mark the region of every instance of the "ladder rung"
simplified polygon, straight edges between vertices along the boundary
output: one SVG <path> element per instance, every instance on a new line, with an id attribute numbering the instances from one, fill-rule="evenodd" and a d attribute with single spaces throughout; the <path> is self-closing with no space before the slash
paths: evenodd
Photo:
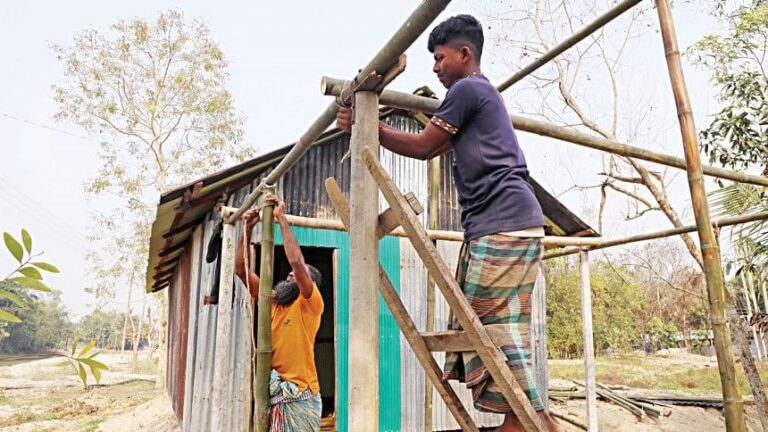
<path id="1" fill-rule="evenodd" d="M 469 336 L 463 331 L 441 331 L 437 332 L 425 332 L 420 334 L 431 352 L 457 352 L 476 351 L 470 340 Z M 490 327 L 486 327 L 486 330 L 491 339 L 497 347 L 503 343 L 504 339 L 502 332 L 498 328 Z"/>

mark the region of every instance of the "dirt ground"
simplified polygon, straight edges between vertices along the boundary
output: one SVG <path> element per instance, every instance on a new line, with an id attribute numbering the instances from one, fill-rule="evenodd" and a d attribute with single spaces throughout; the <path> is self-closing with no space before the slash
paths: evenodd
<path id="1" fill-rule="evenodd" d="M 101 384 L 84 390 L 79 380 L 70 369 L 58 366 L 59 358 L 16 359 L 0 358 L 0 432 L 9 431 L 29 432 L 38 431 L 132 432 L 136 431 L 173 432 L 181 431 L 168 399 L 161 390 L 155 388 L 155 366 L 143 352 L 137 365 L 131 366 L 131 353 L 103 353 L 98 358 L 111 368 L 103 374 Z M 626 410 L 608 402 L 598 402 L 599 426 L 601 430 L 613 432 L 663 432 L 682 431 L 711 432 L 724 430 L 723 416 L 718 408 L 686 407 L 663 408 L 669 414 L 658 420 L 646 419 L 639 420 Z M 679 374 L 681 369 L 692 371 L 706 371 L 717 368 L 710 358 L 672 353 L 672 355 L 638 359 L 641 361 L 599 359 L 605 370 L 604 377 L 622 380 L 637 380 L 640 375 L 650 380 L 649 370 L 656 370 L 655 382 L 672 384 L 676 381 L 665 378 L 660 370 L 669 370 L 671 374 Z M 581 368 L 580 360 L 550 361 L 551 386 L 564 387 L 573 384 L 568 378 L 556 376 L 578 373 Z M 583 423 L 586 417 L 586 407 L 584 399 L 552 400 L 550 404 L 552 409 Z M 750 430 L 759 431 L 755 407 L 747 405 L 747 416 Z M 708 385 L 699 373 L 686 375 L 686 379 Z M 684 385 L 686 392 L 700 394 L 705 393 L 701 388 Z M 561 420 L 564 430 L 576 432 L 581 430 Z"/>
<path id="2" fill-rule="evenodd" d="M 148 359 L 148 353 L 140 353 L 136 366 L 131 364 L 132 353 L 104 353 L 95 358 L 109 366 L 110 370 L 103 372 L 100 384 L 85 390 L 80 381 L 69 366 L 63 367 L 56 365 L 62 361 L 58 357 L 23 360 L 8 358 L 0 359 L 0 431 L 83 431 L 87 432 L 100 431 L 118 432 L 123 431 L 173 431 L 176 423 L 169 402 L 155 386 L 155 364 Z M 94 383 L 89 374 L 89 384 Z"/>

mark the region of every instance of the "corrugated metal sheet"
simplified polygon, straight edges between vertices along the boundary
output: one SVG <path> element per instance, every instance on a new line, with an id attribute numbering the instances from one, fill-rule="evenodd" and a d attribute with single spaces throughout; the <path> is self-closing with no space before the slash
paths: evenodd
<path id="1" fill-rule="evenodd" d="M 199 314 L 199 305 L 202 300 L 202 264 L 204 257 L 204 249 L 203 245 L 204 231 L 205 224 L 197 227 L 193 233 L 191 249 L 194 260 L 193 264 L 190 269 L 192 282 L 189 299 L 189 332 L 187 348 L 187 357 L 186 366 L 187 376 L 185 384 L 183 412 L 187 414 L 183 415 L 182 431 L 190 431 L 190 421 L 193 416 L 189 413 L 192 408 L 193 395 L 196 389 L 195 382 L 195 369 L 196 363 Z"/>
<path id="2" fill-rule="evenodd" d="M 217 276 L 215 263 L 207 263 L 203 258 L 206 252 L 202 252 L 199 263 L 201 276 L 198 303 L 198 314 L 197 333 L 195 349 L 195 363 L 193 373 L 194 390 L 192 397 L 192 409 L 185 418 L 184 424 L 189 426 L 183 431 L 202 432 L 210 430 L 211 398 L 212 394 L 216 333 L 217 305 L 204 304 L 203 298 L 209 294 Z M 204 226 L 202 245 L 206 248 L 210 239 L 214 224 L 210 218 Z"/>

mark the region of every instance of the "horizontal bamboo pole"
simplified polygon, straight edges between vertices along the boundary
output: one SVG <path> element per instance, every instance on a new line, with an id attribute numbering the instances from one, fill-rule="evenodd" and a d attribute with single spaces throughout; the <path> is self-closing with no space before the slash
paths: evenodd
<path id="1" fill-rule="evenodd" d="M 575 130 L 520 116 L 512 115 L 510 117 L 515 129 L 619 155 L 647 161 L 685 170 L 687 168 L 685 159 L 678 157 L 652 151 L 643 148 L 620 143 Z M 434 113 L 440 106 L 441 100 L 391 90 L 384 90 L 379 98 L 382 105 L 429 114 Z M 768 186 L 768 177 L 756 176 L 712 166 L 703 165 L 703 171 L 706 175 L 748 184 Z M 326 95 L 339 96 L 345 81 L 324 76 L 321 82 L 321 88 Z"/>
<path id="2" fill-rule="evenodd" d="M 374 57 L 357 75 L 357 80 L 368 76 L 373 72 L 384 74 L 395 64 L 401 56 L 449 4 L 451 0 L 423 0 L 414 11 Z M 280 178 L 306 151 L 312 144 L 334 121 L 339 108 L 336 102 L 331 102 L 300 138 L 296 144 L 283 159 L 262 182 L 258 187 L 251 192 L 237 211 L 225 221 L 230 224 L 237 221 L 243 213 L 255 203 L 261 195 L 265 186 L 270 185 L 275 185 Z"/>
<path id="3" fill-rule="evenodd" d="M 321 229 L 326 229 L 338 231 L 346 231 L 341 221 L 312 218 L 290 215 L 286 215 L 289 223 L 294 226 Z M 596 237 L 573 237 L 547 236 L 542 239 L 542 244 L 546 247 L 579 246 L 591 246 L 603 243 L 602 238 Z M 443 240 L 448 241 L 463 242 L 464 237 L 462 232 L 438 230 L 426 230 L 431 240 Z M 406 235 L 401 226 L 388 233 L 389 235 L 399 237 L 405 237 Z"/>
<path id="4" fill-rule="evenodd" d="M 591 251 L 621 245 L 643 241 L 662 238 L 692 232 L 697 230 L 696 225 L 689 225 L 681 227 L 663 230 L 619 238 L 603 242 L 588 249 Z M 768 211 L 723 218 L 713 221 L 713 226 L 718 227 L 730 226 L 768 219 Z M 583 249 L 575 248 L 545 254 L 543 259 L 549 259 L 578 253 Z"/>
<path id="5" fill-rule="evenodd" d="M 496 87 L 499 92 L 503 92 L 514 84 L 535 71 L 584 39 L 616 18 L 642 1 L 643 0 L 625 0 L 607 11 L 588 24 L 583 27 L 571 36 L 564 40 L 540 57 L 524 67 Z"/>

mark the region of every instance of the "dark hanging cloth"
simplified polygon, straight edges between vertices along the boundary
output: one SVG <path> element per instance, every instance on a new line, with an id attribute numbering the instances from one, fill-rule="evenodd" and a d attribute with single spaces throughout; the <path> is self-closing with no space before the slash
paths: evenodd
<path id="1" fill-rule="evenodd" d="M 220 283 L 221 263 L 222 237 L 223 221 L 219 215 L 214 213 L 214 219 L 215 223 L 213 231 L 208 244 L 206 256 L 206 262 L 209 263 L 216 261 L 215 270 L 215 275 L 213 278 L 213 285 L 207 300 L 206 304 L 218 304 L 219 287 Z"/>

